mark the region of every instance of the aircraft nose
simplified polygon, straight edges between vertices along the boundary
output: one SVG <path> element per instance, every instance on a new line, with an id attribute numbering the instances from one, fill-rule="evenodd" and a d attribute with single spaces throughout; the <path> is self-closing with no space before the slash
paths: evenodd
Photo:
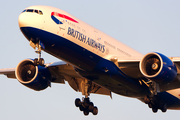
<path id="1" fill-rule="evenodd" d="M 24 15 L 20 14 L 18 19 L 19 27 L 22 27 L 24 23 Z"/>
<path id="2" fill-rule="evenodd" d="M 26 25 L 27 20 L 26 22 L 26 17 L 22 12 L 19 16 L 18 21 L 20 29 L 21 27 L 25 27 Z"/>

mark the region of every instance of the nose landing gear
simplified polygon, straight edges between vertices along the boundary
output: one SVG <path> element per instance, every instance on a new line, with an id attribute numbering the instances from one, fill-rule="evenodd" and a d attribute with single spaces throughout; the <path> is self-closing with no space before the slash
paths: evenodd
<path id="1" fill-rule="evenodd" d="M 41 52 L 42 48 L 44 48 L 44 46 L 42 47 L 41 43 L 42 44 L 39 39 L 39 42 L 35 43 L 34 44 L 31 40 L 30 43 L 30 45 L 34 48 L 36 53 L 38 54 L 38 58 L 35 58 L 34 61 L 34 65 L 36 66 L 41 65 L 39 66 L 44 66 L 45 61 L 43 60 L 45 59 L 41 58 Z"/>

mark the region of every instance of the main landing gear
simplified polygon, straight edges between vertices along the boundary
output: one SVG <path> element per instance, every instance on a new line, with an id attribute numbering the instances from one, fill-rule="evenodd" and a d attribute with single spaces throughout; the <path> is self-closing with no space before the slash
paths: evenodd
<path id="1" fill-rule="evenodd" d="M 86 79 L 85 78 L 84 83 L 83 92 L 82 92 L 85 96 L 86 97 L 82 99 L 82 102 L 78 97 L 75 101 L 75 106 L 80 108 L 79 109 L 81 112 L 82 110 L 85 116 L 89 115 L 90 111 L 93 115 L 97 115 L 98 113 L 98 108 L 95 106 L 94 106 L 93 102 L 91 102 L 89 97 L 88 97 L 90 92 L 91 84 L 91 82 Z"/>
<path id="2" fill-rule="evenodd" d="M 93 102 L 90 102 L 89 98 L 83 98 L 82 102 L 78 97 L 75 101 L 75 106 L 80 108 L 79 109 L 81 112 L 82 110 L 85 116 L 89 115 L 89 111 L 90 112 L 94 115 L 97 115 L 98 113 L 98 108 L 95 106 L 94 106 Z"/>
<path id="3" fill-rule="evenodd" d="M 149 108 L 152 108 L 152 111 L 155 113 L 159 112 L 158 111 L 159 108 L 162 112 L 166 112 L 167 110 L 167 105 L 162 101 L 158 95 L 154 95 L 153 97 L 147 96 L 144 97 L 144 101 L 147 105 L 148 103 Z"/>
<path id="4" fill-rule="evenodd" d="M 158 94 L 160 92 L 160 88 L 158 83 L 151 81 L 147 84 L 149 85 L 150 92 L 151 90 L 151 95 L 148 95 L 144 97 L 144 101 L 147 105 L 148 103 L 149 108 L 151 108 L 154 113 L 157 113 L 159 108 L 162 112 L 166 112 L 167 110 L 167 106 L 166 104 Z"/>

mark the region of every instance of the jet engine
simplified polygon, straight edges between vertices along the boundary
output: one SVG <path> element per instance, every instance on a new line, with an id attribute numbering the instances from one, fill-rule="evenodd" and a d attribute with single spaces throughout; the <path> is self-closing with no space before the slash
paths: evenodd
<path id="1" fill-rule="evenodd" d="M 169 58 L 162 54 L 155 52 L 147 54 L 146 54 L 140 62 L 140 65 L 139 65 L 141 73 L 147 78 L 156 82 L 160 84 L 165 84 L 169 83 L 173 81 L 177 75 L 177 69 L 175 65 Z"/>
<path id="2" fill-rule="evenodd" d="M 34 65 L 34 61 L 30 59 L 26 59 L 22 61 L 17 65 L 15 72 L 16 77 L 20 83 L 26 86 L 27 87 L 37 91 L 46 89 L 50 84 L 51 79 L 51 75 L 48 69 L 42 66 L 36 66 Z"/>

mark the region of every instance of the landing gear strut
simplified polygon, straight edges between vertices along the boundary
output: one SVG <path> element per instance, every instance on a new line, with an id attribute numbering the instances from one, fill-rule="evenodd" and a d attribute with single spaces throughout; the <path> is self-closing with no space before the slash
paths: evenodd
<path id="1" fill-rule="evenodd" d="M 39 66 L 44 66 L 44 62 L 45 63 L 43 58 L 41 58 L 41 51 L 42 49 L 41 48 L 40 41 L 34 45 L 37 47 L 34 47 L 38 49 L 35 51 L 38 55 L 38 58 L 35 58 L 34 61 L 34 65 L 36 66 L 41 65 Z"/>
<path id="2" fill-rule="evenodd" d="M 82 102 L 78 97 L 75 101 L 75 106 L 80 108 L 79 109 L 81 112 L 82 110 L 85 116 L 89 115 L 90 111 L 93 115 L 97 115 L 98 113 L 98 108 L 95 106 L 94 106 L 93 102 L 91 102 L 89 97 L 88 97 L 90 92 L 88 91 L 90 91 L 91 83 L 91 82 L 86 79 L 84 81 L 84 88 L 83 86 L 84 92 L 83 93 L 85 96 L 86 97 L 82 99 Z"/>

